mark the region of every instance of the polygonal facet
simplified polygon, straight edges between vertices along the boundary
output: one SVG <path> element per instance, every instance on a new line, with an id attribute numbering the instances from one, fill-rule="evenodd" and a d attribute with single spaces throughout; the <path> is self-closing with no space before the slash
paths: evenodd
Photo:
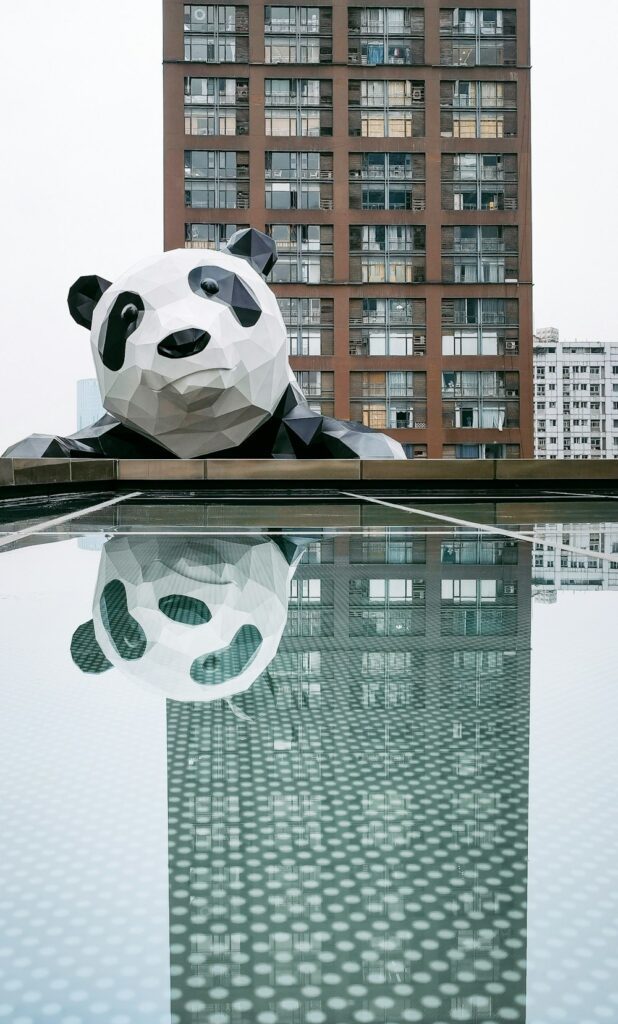
<path id="1" fill-rule="evenodd" d="M 178 538 L 161 536 L 113 536 L 103 547 L 93 605 L 93 618 L 77 628 L 71 642 L 71 658 L 85 673 L 100 674 L 113 666 L 151 690 L 175 700 L 206 701 L 229 697 L 248 688 L 274 659 L 287 619 L 289 584 L 304 549 L 301 543 L 277 543 L 268 536 L 224 538 Z"/>
<path id="2" fill-rule="evenodd" d="M 91 346 L 106 416 L 95 424 L 68 437 L 35 435 L 8 449 L 7 455 L 30 457 L 170 457 L 193 458 L 214 455 L 265 458 L 406 458 L 399 443 L 359 425 L 324 418 L 310 409 L 288 365 L 286 329 L 275 297 L 263 279 L 277 260 L 273 239 L 252 228 L 235 233 L 225 251 L 216 252 L 190 249 L 175 250 L 139 263 L 112 285 L 97 276 L 79 278 L 69 293 L 69 308 L 78 323 L 91 327 Z"/>

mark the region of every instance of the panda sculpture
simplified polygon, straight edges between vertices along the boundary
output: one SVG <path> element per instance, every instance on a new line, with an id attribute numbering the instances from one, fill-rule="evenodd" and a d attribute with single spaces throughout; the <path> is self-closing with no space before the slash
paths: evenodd
<path id="1" fill-rule="evenodd" d="M 35 434 L 11 446 L 4 455 L 11 457 L 197 458 L 201 457 L 406 459 L 401 444 L 356 422 L 340 421 L 314 412 L 305 399 L 288 364 L 286 330 L 276 299 L 265 280 L 278 258 L 272 238 L 252 228 L 236 232 L 223 251 L 185 249 L 170 251 L 137 264 L 113 284 L 98 276 L 79 277 L 68 293 L 68 306 L 74 321 L 88 329 L 105 415 L 97 422 L 66 437 Z"/>
<path id="2" fill-rule="evenodd" d="M 114 536 L 107 541 L 102 551 L 91 618 L 76 629 L 70 642 L 73 661 L 84 673 L 100 674 L 114 667 L 142 687 L 174 700 L 202 702 L 231 697 L 249 688 L 275 658 L 287 620 L 290 582 L 306 548 L 301 538 L 265 535 L 233 537 Z"/>

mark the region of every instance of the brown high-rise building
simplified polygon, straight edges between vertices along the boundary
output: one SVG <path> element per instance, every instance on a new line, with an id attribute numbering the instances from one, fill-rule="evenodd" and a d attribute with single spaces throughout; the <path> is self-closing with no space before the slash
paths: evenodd
<path id="1" fill-rule="evenodd" d="M 359 420 L 399 438 L 411 458 L 512 458 L 533 456 L 529 0 L 512 0 L 500 9 L 471 0 L 463 8 L 434 0 L 384 6 L 364 0 L 296 5 L 267 4 L 253 0 L 235 4 L 194 4 L 164 0 L 165 190 L 165 247 L 219 247 L 236 227 L 250 225 L 270 232 L 277 241 L 279 260 L 271 277 L 289 332 L 291 363 L 310 403 L 327 414 Z"/>

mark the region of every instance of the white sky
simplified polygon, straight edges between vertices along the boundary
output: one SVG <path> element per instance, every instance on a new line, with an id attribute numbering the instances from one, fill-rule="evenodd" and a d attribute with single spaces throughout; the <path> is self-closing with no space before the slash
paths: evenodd
<path id="1" fill-rule="evenodd" d="M 0 343 L 2 350 L 0 381 L 0 449 L 31 432 L 70 432 L 76 425 L 75 380 L 94 375 L 87 335 L 71 321 L 65 304 L 68 287 L 82 273 L 97 273 L 112 279 L 138 259 L 162 247 L 161 0 L 28 0 L 26 17 L 22 4 L 0 4 L 0 222 L 2 229 L 0 288 Z M 618 38 L 618 3 L 609 0 L 532 0 L 534 86 L 533 127 L 536 326 L 559 326 L 564 337 L 618 340 L 614 293 L 617 283 L 614 239 L 618 238 L 618 203 L 608 199 L 614 185 L 618 148 L 614 109 L 615 43 Z"/>

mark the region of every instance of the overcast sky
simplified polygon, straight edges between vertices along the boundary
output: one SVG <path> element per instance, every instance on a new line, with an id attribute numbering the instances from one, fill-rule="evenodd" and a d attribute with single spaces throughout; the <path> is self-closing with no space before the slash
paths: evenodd
<path id="1" fill-rule="evenodd" d="M 67 287 L 82 273 L 97 273 L 112 279 L 135 261 L 162 247 L 161 0 L 28 0 L 26 18 L 22 4 L 0 2 L 0 220 L 1 230 L 0 341 L 3 352 L 0 377 L 0 449 L 30 432 L 68 432 L 76 428 L 75 380 L 94 375 L 86 332 L 72 323 L 66 308 Z M 609 198 L 618 156 L 614 94 L 618 6 L 615 0 L 532 0 L 534 211 L 536 326 L 558 325 L 564 337 L 618 340 L 616 252 L 618 204 Z"/>

